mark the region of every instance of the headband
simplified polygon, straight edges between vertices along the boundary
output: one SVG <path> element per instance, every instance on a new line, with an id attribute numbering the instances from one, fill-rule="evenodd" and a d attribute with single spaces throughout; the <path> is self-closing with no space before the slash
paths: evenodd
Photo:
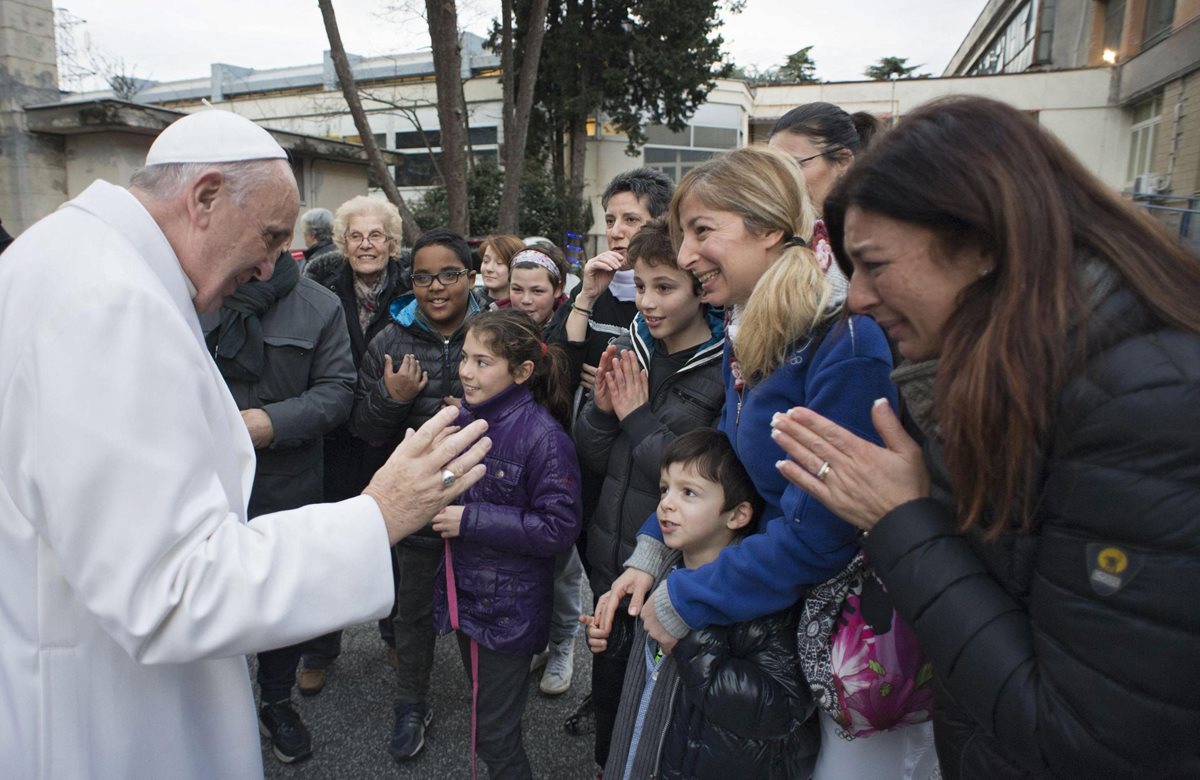
<path id="1" fill-rule="evenodd" d="M 514 255 L 510 263 L 514 267 L 519 263 L 530 263 L 542 267 L 550 273 L 552 280 L 556 281 L 560 279 L 561 273 L 558 267 L 550 257 L 544 253 L 540 251 L 532 249 L 525 249 Z"/>

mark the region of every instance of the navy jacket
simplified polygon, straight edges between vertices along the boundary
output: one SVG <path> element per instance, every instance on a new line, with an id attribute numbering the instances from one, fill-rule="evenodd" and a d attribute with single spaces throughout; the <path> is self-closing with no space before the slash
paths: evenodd
<path id="1" fill-rule="evenodd" d="M 458 538 L 450 540 L 462 632 L 489 649 L 511 655 L 532 655 L 547 646 L 553 595 L 555 556 L 570 549 L 581 530 L 580 476 L 574 446 L 562 427 L 523 385 L 514 385 L 476 407 L 464 401 L 458 425 L 466 425 L 476 419 L 487 419 L 492 446 L 485 460 L 487 475 L 463 495 L 464 510 Z M 434 623 L 441 634 L 451 630 L 446 591 L 445 559 L 435 580 Z"/>

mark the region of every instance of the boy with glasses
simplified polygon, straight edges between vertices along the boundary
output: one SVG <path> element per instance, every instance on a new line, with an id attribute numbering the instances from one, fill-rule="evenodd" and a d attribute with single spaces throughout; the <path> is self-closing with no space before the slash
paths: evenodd
<path id="1" fill-rule="evenodd" d="M 474 281 L 469 247 L 462 236 L 440 227 L 420 235 L 412 250 L 412 290 L 390 303 L 391 323 L 372 340 L 360 367 L 354 408 L 350 423 L 351 433 L 373 445 L 384 445 L 387 453 L 403 439 L 406 429 L 418 427 L 447 403 L 456 403 L 462 394 L 458 371 L 468 318 L 484 308 L 473 289 Z M 432 622 L 433 584 L 443 549 L 441 537 L 426 527 L 394 547 L 398 572 L 395 616 L 393 626 L 398 678 L 394 729 L 388 750 L 398 762 L 414 757 L 423 747 L 425 730 L 433 718 L 428 700 L 436 637 Z"/>

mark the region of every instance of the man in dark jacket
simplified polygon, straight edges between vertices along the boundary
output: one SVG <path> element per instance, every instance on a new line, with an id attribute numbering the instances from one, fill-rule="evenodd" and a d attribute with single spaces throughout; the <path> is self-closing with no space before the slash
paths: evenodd
<path id="1" fill-rule="evenodd" d="M 323 501 L 323 436 L 347 419 L 352 405 L 354 374 L 349 342 L 336 298 L 311 280 L 299 279 L 299 270 L 289 254 L 284 252 L 276 262 L 275 271 L 268 281 L 251 280 L 240 287 L 206 323 L 206 340 L 238 406 L 257 452 L 257 466 L 249 504 L 249 518 Z M 311 755 L 310 735 L 289 700 L 304 643 L 258 654 L 258 680 L 261 690 L 260 724 L 271 738 L 275 755 L 286 764 Z"/>
<path id="2" fill-rule="evenodd" d="M 334 216 L 327 208 L 314 208 L 304 213 L 301 218 L 301 229 L 306 247 L 300 269 L 305 276 L 321 283 L 335 275 L 344 261 L 333 240 Z"/>

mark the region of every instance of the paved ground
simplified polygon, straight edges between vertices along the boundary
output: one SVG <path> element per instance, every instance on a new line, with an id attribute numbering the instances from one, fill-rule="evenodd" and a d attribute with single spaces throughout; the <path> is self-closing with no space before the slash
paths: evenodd
<path id="1" fill-rule="evenodd" d="M 314 697 L 293 697 L 314 738 L 314 756 L 307 761 L 289 766 L 279 762 L 271 752 L 268 740 L 263 740 L 266 778 L 309 780 L 317 778 L 469 778 L 469 693 L 456 642 L 451 634 L 438 640 L 433 678 L 434 719 L 421 754 L 401 767 L 385 752 L 393 722 L 391 688 L 394 674 L 387 662 L 386 650 L 374 624 L 353 627 L 345 633 L 342 654 L 332 668 L 325 691 Z M 576 643 L 575 677 L 572 689 L 560 697 L 545 697 L 537 688 L 540 671 L 530 676 L 531 692 L 523 723 L 525 743 L 535 777 L 562 780 L 594 778 L 591 737 L 571 737 L 562 728 L 563 721 L 579 705 L 589 686 L 591 659 L 581 634 Z M 479 777 L 487 778 L 486 767 L 479 763 Z"/>

